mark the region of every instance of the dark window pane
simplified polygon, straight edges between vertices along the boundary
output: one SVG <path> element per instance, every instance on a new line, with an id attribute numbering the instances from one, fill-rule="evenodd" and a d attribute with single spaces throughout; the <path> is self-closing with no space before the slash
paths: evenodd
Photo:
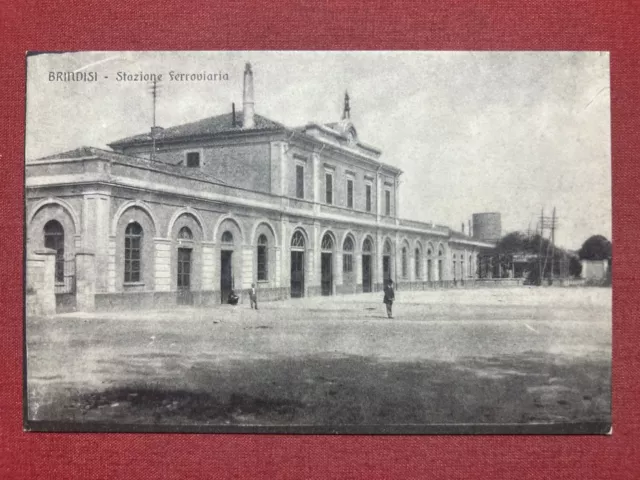
<path id="1" fill-rule="evenodd" d="M 333 178 L 331 174 L 326 174 L 325 176 L 326 198 L 326 202 L 327 204 L 331 204 L 333 203 L 332 194 L 332 180 Z"/>
<path id="2" fill-rule="evenodd" d="M 301 165 L 296 165 L 296 194 L 297 198 L 304 199 L 304 167 Z"/>
<path id="3" fill-rule="evenodd" d="M 200 153 L 198 152 L 191 152 L 187 153 L 187 167 L 189 167 L 196 168 L 200 166 Z"/>
<path id="4" fill-rule="evenodd" d="M 370 185 L 366 185 L 366 211 L 369 212 L 371 211 L 372 204 L 371 193 L 371 187 Z"/>

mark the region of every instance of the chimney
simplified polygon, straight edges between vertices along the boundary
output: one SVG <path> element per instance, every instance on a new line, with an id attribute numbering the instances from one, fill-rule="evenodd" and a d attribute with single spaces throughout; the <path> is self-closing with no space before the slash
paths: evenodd
<path id="1" fill-rule="evenodd" d="M 245 68 L 244 77 L 243 100 L 243 128 L 254 128 L 255 124 L 254 115 L 254 98 L 253 79 L 253 75 L 250 63 L 246 63 Z"/>
<path id="2" fill-rule="evenodd" d="M 468 220 L 468 235 L 471 236 L 472 236 L 472 233 L 471 220 Z"/>
<path id="3" fill-rule="evenodd" d="M 234 129 L 237 125 L 236 118 L 235 103 L 232 103 L 232 127 L 234 127 Z"/>
<path id="4" fill-rule="evenodd" d="M 464 235 L 465 231 L 465 225 L 463 221 L 461 224 L 461 231 Z"/>

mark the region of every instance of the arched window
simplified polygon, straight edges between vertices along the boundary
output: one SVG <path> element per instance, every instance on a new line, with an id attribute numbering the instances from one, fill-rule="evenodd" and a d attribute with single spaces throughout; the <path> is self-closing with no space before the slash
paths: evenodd
<path id="1" fill-rule="evenodd" d="M 391 251 L 392 249 L 391 244 L 389 240 L 387 240 L 384 245 L 383 255 L 391 255 Z"/>
<path id="2" fill-rule="evenodd" d="M 363 246 L 362 250 L 363 254 L 371 254 L 373 250 L 373 247 L 372 242 L 370 238 L 366 238 L 363 244 Z"/>
<path id="3" fill-rule="evenodd" d="M 414 260 L 415 264 L 415 276 L 416 280 L 420 279 L 421 277 L 421 253 L 419 248 L 415 248 L 415 256 Z"/>
<path id="4" fill-rule="evenodd" d="M 305 240 L 304 236 L 301 231 L 297 230 L 293 233 L 291 244 L 291 248 L 297 250 L 304 250 L 305 246 Z"/>
<path id="5" fill-rule="evenodd" d="M 460 278 L 463 279 L 464 279 L 465 275 L 465 269 L 464 258 L 464 254 L 461 254 L 460 257 Z"/>
<path id="6" fill-rule="evenodd" d="M 258 237 L 257 248 L 257 281 L 268 281 L 268 241 L 266 235 L 262 234 Z"/>
<path id="7" fill-rule="evenodd" d="M 403 278 L 407 278 L 407 248 L 403 246 L 402 251 L 402 276 Z"/>
<path id="8" fill-rule="evenodd" d="M 187 226 L 184 226 L 179 230 L 178 235 L 178 239 L 183 240 L 193 240 L 193 235 L 191 231 Z"/>
<path id="9" fill-rule="evenodd" d="M 221 243 L 226 244 L 230 244 L 232 245 L 234 241 L 233 238 L 233 234 L 229 231 L 224 231 L 221 238 Z"/>
<path id="10" fill-rule="evenodd" d="M 472 255 L 469 255 L 469 264 L 468 262 L 469 275 L 467 276 L 472 277 L 474 276 L 474 275 L 472 263 Z"/>
<path id="11" fill-rule="evenodd" d="M 333 247 L 333 239 L 331 235 L 327 233 L 323 236 L 321 244 L 321 250 L 324 251 L 332 251 Z"/>
<path id="12" fill-rule="evenodd" d="M 55 282 L 60 283 L 64 283 L 64 230 L 61 224 L 55 220 L 50 220 L 44 227 L 44 247 L 55 250 L 56 254 L 55 261 Z"/>
<path id="13" fill-rule="evenodd" d="M 125 245 L 124 258 L 125 262 L 124 269 L 124 283 L 141 282 L 141 259 L 143 231 L 142 227 L 138 223 L 134 222 L 127 225 L 125 232 Z"/>
<path id="14" fill-rule="evenodd" d="M 354 246 L 353 241 L 351 237 L 347 237 L 344 242 L 343 247 L 343 273 L 349 273 L 353 272 L 353 254 Z"/>

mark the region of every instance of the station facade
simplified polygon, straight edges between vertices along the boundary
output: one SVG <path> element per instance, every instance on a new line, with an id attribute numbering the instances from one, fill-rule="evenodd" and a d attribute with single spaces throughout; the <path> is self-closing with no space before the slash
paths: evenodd
<path id="1" fill-rule="evenodd" d="M 80 310 L 159 307 L 180 304 L 207 305 L 223 303 L 232 289 L 242 297 L 254 282 L 261 300 L 380 291 L 387 279 L 393 279 L 399 289 L 418 289 L 462 284 L 476 279 L 478 254 L 494 245 L 441 225 L 400 218 L 398 192 L 401 170 L 380 161 L 381 151 L 361 141 L 350 118 L 350 99 L 346 96 L 341 120 L 328 124 L 311 123 L 294 129 L 259 115 L 254 112 L 253 73 L 248 64 L 244 72 L 243 109 L 166 129 L 155 127 L 149 132 L 109 143 L 110 150 L 84 147 L 26 163 L 27 297 L 42 289 L 38 282 L 53 285 L 58 309 L 67 308 Z"/>

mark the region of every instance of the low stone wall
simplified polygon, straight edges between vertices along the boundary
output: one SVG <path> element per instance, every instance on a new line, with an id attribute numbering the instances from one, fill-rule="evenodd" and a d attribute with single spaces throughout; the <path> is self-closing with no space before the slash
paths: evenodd
<path id="1" fill-rule="evenodd" d="M 119 311 L 148 309 L 171 308 L 184 304 L 180 302 L 181 294 L 177 292 L 151 292 L 140 291 L 136 292 L 95 293 L 95 310 L 100 311 Z M 192 291 L 191 295 L 192 301 L 189 305 L 200 307 L 213 307 L 221 304 L 220 291 Z M 274 301 L 289 298 L 289 288 L 267 288 L 258 290 L 258 302 Z M 250 302 L 248 290 L 236 291 L 239 298 L 239 303 L 248 305 Z"/>
<path id="2" fill-rule="evenodd" d="M 496 278 L 494 279 L 476 279 L 472 281 L 476 287 L 509 287 L 522 286 L 524 283 L 524 279 L 520 278 Z"/>

